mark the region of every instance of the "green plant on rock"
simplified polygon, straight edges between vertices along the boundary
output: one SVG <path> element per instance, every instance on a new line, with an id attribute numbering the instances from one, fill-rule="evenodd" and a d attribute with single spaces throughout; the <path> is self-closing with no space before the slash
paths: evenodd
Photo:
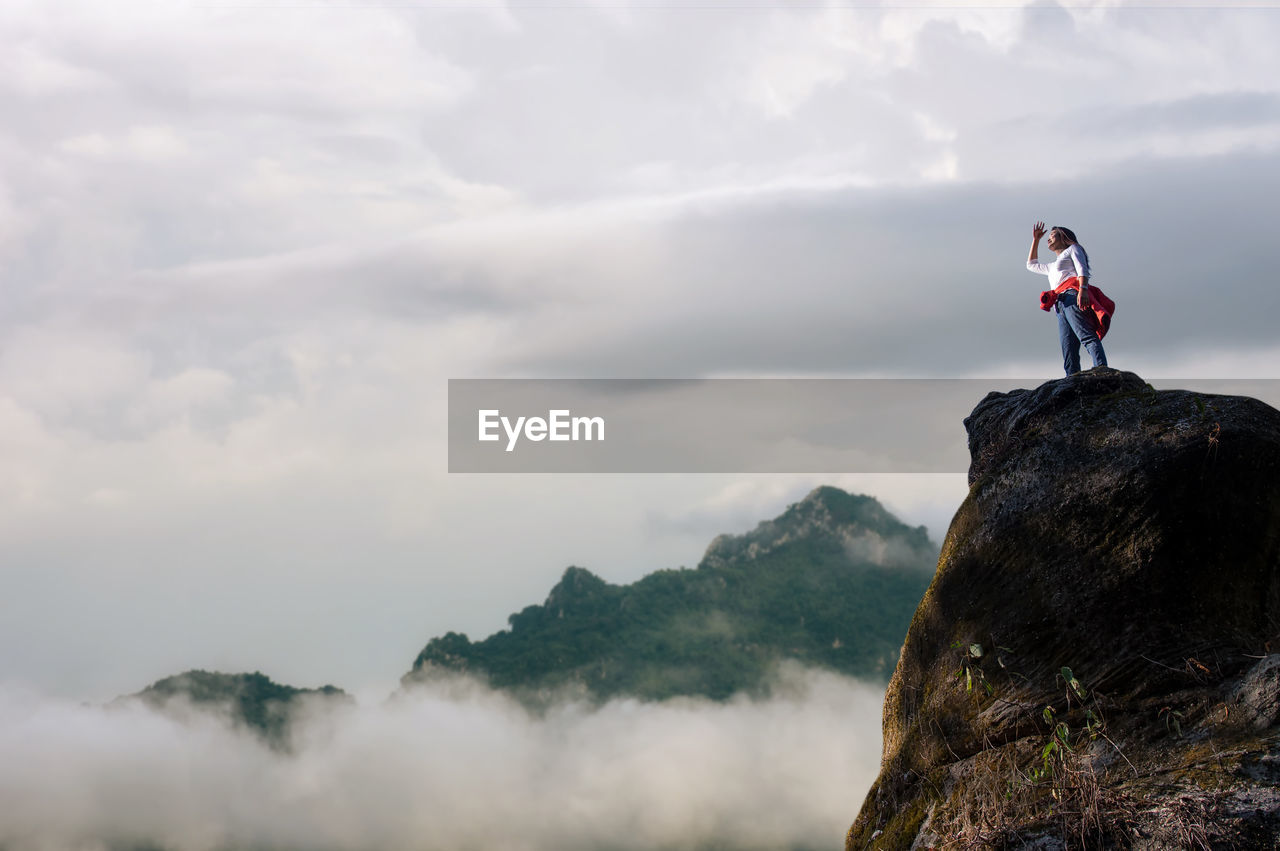
<path id="1" fill-rule="evenodd" d="M 1063 689 L 1063 700 L 1041 707 L 1035 719 L 1043 724 L 1044 736 L 993 749 L 959 794 L 952 810 L 937 820 L 934 832 L 952 836 L 940 848 L 1008 847 L 1016 837 L 1017 826 L 1039 823 L 1041 829 L 1052 824 L 1071 848 L 1100 847 L 1135 819 L 1134 805 L 1125 796 L 1106 791 L 1102 782 L 1103 769 L 1092 744 L 1100 738 L 1115 746 L 1107 734 L 1103 708 L 1104 696 L 1091 692 L 1069 667 L 1061 667 L 1054 675 L 1054 685 Z M 967 692 L 978 694 L 985 691 L 999 701 L 1001 696 L 979 664 L 994 659 L 1000 669 L 1034 687 L 1033 681 L 1005 667 L 1004 656 L 1014 651 L 998 646 L 989 648 L 957 641 L 950 647 L 960 657 L 955 676 L 965 679 Z M 992 676 L 997 671 L 988 663 Z"/>
<path id="2" fill-rule="evenodd" d="M 1106 724 L 1099 696 L 1087 689 L 1068 667 L 1063 666 L 1054 678 L 1063 686 L 1066 706 L 1061 712 L 1046 704 L 1039 715 L 1049 732 L 1023 776 L 1027 787 L 1047 792 L 1050 802 L 1044 816 L 1058 822 L 1064 838 L 1073 836 L 1083 847 L 1102 842 L 1105 834 L 1126 823 L 1133 816 L 1125 802 L 1103 792 L 1098 768 L 1088 746 L 1099 739 L 1106 740 L 1127 763 L 1127 758 L 1105 733 Z M 1067 717 L 1075 718 L 1074 727 L 1066 721 Z"/>
<path id="3" fill-rule="evenodd" d="M 1053 707 L 1045 706 L 1041 716 L 1050 729 L 1050 733 L 1039 754 L 1040 766 L 1033 765 L 1028 772 L 1029 779 L 1035 783 L 1057 777 L 1060 770 L 1065 766 L 1066 754 L 1074 752 L 1070 740 L 1070 727 L 1064 722 L 1057 722 Z"/>
<path id="4" fill-rule="evenodd" d="M 1180 738 L 1182 735 L 1181 722 L 1184 717 L 1183 713 L 1166 706 L 1159 711 L 1159 717 L 1163 719 L 1167 732 Z"/>
<path id="5" fill-rule="evenodd" d="M 1057 676 L 1063 680 L 1067 693 L 1068 707 L 1073 696 L 1082 702 L 1086 700 L 1088 696 L 1088 692 L 1075 676 L 1069 667 L 1063 666 Z"/>
<path id="6" fill-rule="evenodd" d="M 961 641 L 954 641 L 951 648 L 960 652 L 960 666 L 953 676 L 964 679 L 966 693 L 975 694 L 975 686 L 989 696 L 994 695 L 994 686 L 986 676 L 979 661 L 985 656 L 985 651 L 981 643 L 974 643 L 966 644 Z"/>
<path id="7" fill-rule="evenodd" d="M 1105 725 L 1100 705 L 1074 674 L 1070 667 L 1063 666 L 1054 679 L 1062 681 L 1065 691 L 1067 713 L 1072 710 L 1073 701 L 1084 710 L 1084 724 L 1073 734 L 1071 727 L 1064 720 L 1059 720 L 1057 712 L 1049 705 L 1043 707 L 1041 717 L 1050 732 L 1040 752 L 1038 760 L 1040 764 L 1032 767 L 1029 776 L 1035 782 L 1057 778 L 1060 769 L 1066 768 L 1068 754 L 1074 754 L 1076 749 L 1105 735 L 1103 731 Z"/>

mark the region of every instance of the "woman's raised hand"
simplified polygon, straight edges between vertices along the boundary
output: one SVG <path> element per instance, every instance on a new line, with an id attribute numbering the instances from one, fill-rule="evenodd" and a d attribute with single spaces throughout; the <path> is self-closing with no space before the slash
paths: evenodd
<path id="1" fill-rule="evenodd" d="M 1033 238 L 1037 240 L 1041 239 L 1046 234 L 1047 229 L 1043 221 L 1037 221 L 1033 227 Z"/>

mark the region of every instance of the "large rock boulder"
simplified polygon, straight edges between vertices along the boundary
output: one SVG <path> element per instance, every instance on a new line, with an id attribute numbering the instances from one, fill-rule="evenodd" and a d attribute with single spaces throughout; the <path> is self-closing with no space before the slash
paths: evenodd
<path id="1" fill-rule="evenodd" d="M 1254 399 L 1154 390 L 1133 373 L 1096 369 L 1030 389 L 986 396 L 965 422 L 972 459 L 969 494 L 950 525 L 935 577 L 912 622 L 885 700 L 883 767 L 847 837 L 847 848 L 1006 847 L 1069 848 L 1280 847 L 1280 707 L 1280 575 L 1280 412 Z"/>

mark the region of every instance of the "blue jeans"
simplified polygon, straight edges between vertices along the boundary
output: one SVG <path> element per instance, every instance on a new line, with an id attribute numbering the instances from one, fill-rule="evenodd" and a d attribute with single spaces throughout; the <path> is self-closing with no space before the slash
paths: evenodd
<path id="1" fill-rule="evenodd" d="M 1092 358 L 1094 366 L 1107 366 L 1106 356 L 1101 343 L 1094 328 L 1092 318 L 1077 306 L 1078 291 L 1073 289 L 1061 293 L 1054 307 L 1058 315 L 1058 323 L 1065 373 L 1071 375 L 1080 371 L 1080 346 L 1082 343 Z"/>

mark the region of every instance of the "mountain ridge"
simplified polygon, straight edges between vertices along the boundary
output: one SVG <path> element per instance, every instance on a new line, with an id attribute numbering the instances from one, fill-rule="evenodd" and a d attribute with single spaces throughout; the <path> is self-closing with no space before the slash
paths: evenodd
<path id="1" fill-rule="evenodd" d="M 223 711 L 234 725 L 250 731 L 271 747 L 287 750 L 290 723 L 305 701 L 315 699 L 349 702 L 353 699 L 343 690 L 332 685 L 325 685 L 314 689 L 300 688 L 279 683 L 258 671 L 250 673 L 226 673 L 192 669 L 156 681 L 138 692 L 116 698 L 106 705 L 111 708 L 135 701 L 173 715 L 182 716 L 189 708 L 201 711 Z"/>
<path id="2" fill-rule="evenodd" d="M 406 687 L 438 675 L 465 672 L 536 701 L 567 688 L 599 700 L 623 693 L 652 700 L 691 694 L 722 700 L 739 691 L 767 692 L 771 666 L 786 658 L 856 676 L 884 681 L 895 657 L 911 611 L 926 587 L 936 549 L 923 528 L 904 525 L 874 499 L 824 485 L 744 534 L 716 536 L 696 568 L 657 570 L 628 585 L 613 585 L 580 566 L 569 566 L 541 604 L 528 606 L 508 618 L 508 627 L 474 643 L 463 633 L 450 632 L 429 641 L 401 682 Z"/>

